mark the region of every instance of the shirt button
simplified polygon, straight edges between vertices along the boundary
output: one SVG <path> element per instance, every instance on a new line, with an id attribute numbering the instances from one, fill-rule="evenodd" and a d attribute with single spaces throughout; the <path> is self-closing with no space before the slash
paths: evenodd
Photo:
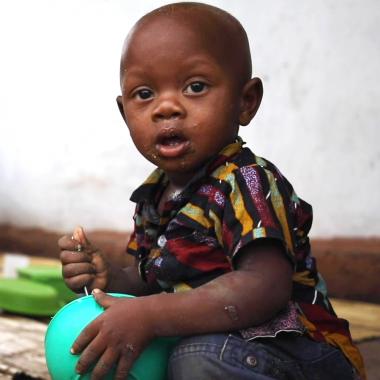
<path id="1" fill-rule="evenodd" d="M 166 237 L 164 235 L 160 235 L 157 241 L 158 246 L 161 248 L 163 248 L 165 245 L 167 241 Z"/>
<path id="2" fill-rule="evenodd" d="M 251 355 L 247 356 L 245 360 L 248 365 L 252 367 L 255 367 L 257 364 L 257 360 L 255 356 Z"/>

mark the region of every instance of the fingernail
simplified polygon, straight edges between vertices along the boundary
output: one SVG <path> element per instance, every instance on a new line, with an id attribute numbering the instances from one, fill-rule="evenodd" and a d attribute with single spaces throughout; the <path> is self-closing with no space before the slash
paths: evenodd
<path id="1" fill-rule="evenodd" d="M 92 290 L 92 294 L 99 294 L 100 292 L 100 290 L 96 288 L 97 289 L 94 289 Z"/>
<path id="2" fill-rule="evenodd" d="M 70 351 L 71 354 L 75 354 L 75 352 L 73 348 L 71 348 Z"/>

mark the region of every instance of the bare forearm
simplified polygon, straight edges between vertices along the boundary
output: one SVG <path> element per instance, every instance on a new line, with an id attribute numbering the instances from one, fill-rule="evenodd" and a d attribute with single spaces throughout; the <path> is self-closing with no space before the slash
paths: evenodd
<path id="1" fill-rule="evenodd" d="M 264 265 L 271 265 L 273 270 L 269 276 L 262 266 L 259 259 L 251 267 L 248 262 L 248 270 L 237 270 L 221 276 L 207 284 L 187 292 L 171 294 L 160 294 L 147 297 L 147 307 L 150 311 L 150 315 L 154 316 L 155 330 L 156 335 L 160 336 L 187 335 L 237 330 L 261 323 L 271 318 L 286 305 L 290 298 L 292 286 L 291 276 L 292 272 L 291 267 L 284 257 L 275 257 L 276 265 L 272 266 L 271 259 L 263 258 L 269 262 Z"/>
<path id="2" fill-rule="evenodd" d="M 234 298 L 232 288 L 226 293 L 224 288 L 225 282 L 229 282 L 231 276 L 227 275 L 223 279 L 219 279 L 200 288 L 183 293 L 169 294 L 160 294 L 151 299 L 150 306 L 152 311 L 151 315 L 163 316 L 156 320 L 155 332 L 157 336 L 179 336 L 226 331 L 231 331 L 246 327 L 253 324 L 260 319 L 252 310 L 244 300 Z"/>

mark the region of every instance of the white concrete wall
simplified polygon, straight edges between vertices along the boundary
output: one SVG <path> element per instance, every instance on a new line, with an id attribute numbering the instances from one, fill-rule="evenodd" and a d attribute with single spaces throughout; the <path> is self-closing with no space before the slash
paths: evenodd
<path id="1" fill-rule="evenodd" d="M 0 2 L 0 223 L 68 230 L 80 223 L 87 228 L 130 229 L 133 204 L 129 202 L 130 193 L 146 176 L 153 167 L 140 157 L 133 145 L 116 107 L 115 96 L 119 94 L 118 79 L 119 54 L 125 33 L 142 14 L 166 2 L 162 1 L 94 0 L 15 0 Z M 252 45 L 255 74 L 264 80 L 265 94 L 261 109 L 251 125 L 242 130 L 242 134 L 254 151 L 276 163 L 293 184 L 301 197 L 313 204 L 315 217 L 312 236 L 358 235 L 363 236 L 380 235 L 380 173 L 379 124 L 380 116 L 380 89 L 378 75 L 380 64 L 380 3 L 376 0 L 322 0 L 218 1 L 209 2 L 228 10 L 238 18 L 247 29 Z"/>

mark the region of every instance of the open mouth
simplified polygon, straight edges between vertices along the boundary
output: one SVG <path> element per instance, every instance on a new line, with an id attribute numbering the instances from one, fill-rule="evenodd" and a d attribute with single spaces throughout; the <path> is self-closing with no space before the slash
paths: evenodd
<path id="1" fill-rule="evenodd" d="M 174 131 L 165 131 L 159 136 L 157 140 L 156 147 L 158 153 L 161 157 L 168 158 L 174 158 L 183 155 L 188 150 L 190 142 L 181 134 Z"/>
<path id="2" fill-rule="evenodd" d="M 185 140 L 183 137 L 174 135 L 175 136 L 164 137 L 158 140 L 160 141 L 159 143 L 164 146 L 175 146 L 180 144 L 184 142 Z"/>

